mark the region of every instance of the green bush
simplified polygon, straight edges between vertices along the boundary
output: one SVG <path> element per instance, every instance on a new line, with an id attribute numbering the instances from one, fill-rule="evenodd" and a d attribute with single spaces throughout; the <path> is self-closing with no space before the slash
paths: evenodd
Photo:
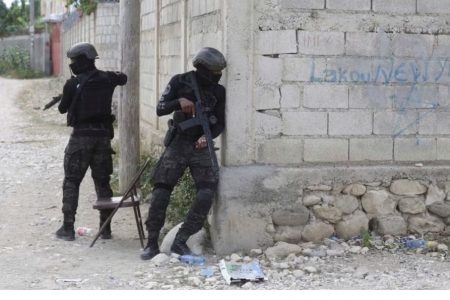
<path id="1" fill-rule="evenodd" d="M 172 224 L 177 224 L 183 222 L 185 216 L 195 196 L 196 191 L 193 180 L 188 170 L 186 171 L 177 184 L 172 193 L 171 198 L 166 215 L 166 220 Z M 157 162 L 159 157 L 155 155 L 142 156 L 140 160 L 141 164 L 140 168 L 149 158 L 151 163 L 141 177 L 140 184 L 140 188 L 143 196 L 146 201 L 151 201 L 151 193 L 153 189 L 153 186 L 151 182 L 151 173 Z M 119 186 L 118 170 L 117 167 L 111 178 L 111 185 L 115 194 L 118 194 Z M 115 161 L 113 165 L 118 166 L 118 162 Z M 119 155 L 115 155 L 115 160 L 117 160 Z"/>
<path id="2" fill-rule="evenodd" d="M 43 73 L 34 71 L 30 67 L 30 59 L 28 51 L 16 46 L 17 47 L 9 47 L 4 49 L 0 54 L 0 75 L 22 79 L 42 77 Z"/>
<path id="3" fill-rule="evenodd" d="M 97 6 L 98 0 L 67 0 L 67 4 L 66 7 L 67 7 L 73 4 L 74 6 L 82 11 L 88 15 L 89 15 L 96 10 Z"/>

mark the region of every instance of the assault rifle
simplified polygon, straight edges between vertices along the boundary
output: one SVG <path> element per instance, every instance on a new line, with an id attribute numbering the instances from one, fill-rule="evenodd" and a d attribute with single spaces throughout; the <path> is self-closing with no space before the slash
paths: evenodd
<path id="1" fill-rule="evenodd" d="M 45 105 L 43 110 L 46 110 L 50 108 L 61 100 L 62 96 L 62 94 L 57 95 L 59 96 L 52 97 L 52 100 Z"/>
<path id="2" fill-rule="evenodd" d="M 192 127 L 197 126 L 201 126 L 205 137 L 206 138 L 208 150 L 212 165 L 214 175 L 218 180 L 219 174 L 219 167 L 215 151 L 215 150 L 219 149 L 214 147 L 214 143 L 213 141 L 209 124 L 211 123 L 214 124 L 217 122 L 217 118 L 215 117 L 208 118 L 203 109 L 201 102 L 201 97 L 197 81 L 194 72 L 190 72 L 190 79 L 196 100 L 195 103 L 195 114 L 194 118 L 189 119 L 178 124 L 178 127 L 183 131 Z"/>

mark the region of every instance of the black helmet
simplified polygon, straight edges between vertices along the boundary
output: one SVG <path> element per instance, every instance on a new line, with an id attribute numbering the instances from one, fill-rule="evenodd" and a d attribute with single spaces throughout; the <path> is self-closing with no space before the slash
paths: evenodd
<path id="1" fill-rule="evenodd" d="M 223 70 L 226 66 L 226 62 L 225 58 L 221 52 L 214 48 L 209 47 L 205 47 L 200 49 L 198 53 L 194 57 L 192 62 L 194 67 L 196 68 L 200 65 L 211 71 L 219 71 Z"/>
<path id="2" fill-rule="evenodd" d="M 69 50 L 67 52 L 67 57 L 70 58 L 75 58 L 82 55 L 86 56 L 88 59 L 93 60 L 97 58 L 98 58 L 98 54 L 95 48 L 92 44 L 84 42 L 80 42 L 82 43 L 77 43 L 71 46 Z"/>

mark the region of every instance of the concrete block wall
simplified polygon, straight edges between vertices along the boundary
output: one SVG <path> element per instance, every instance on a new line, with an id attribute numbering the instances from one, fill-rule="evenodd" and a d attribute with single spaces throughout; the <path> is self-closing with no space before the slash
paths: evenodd
<path id="1" fill-rule="evenodd" d="M 141 24 L 140 47 L 140 92 L 139 96 L 140 104 L 140 123 L 141 145 L 141 149 L 152 149 L 152 144 L 156 143 L 154 137 L 154 133 L 157 132 L 158 125 L 157 117 L 155 112 L 157 103 L 156 95 L 155 78 L 156 67 L 155 60 L 155 30 L 157 14 L 156 9 L 156 1 L 141 1 Z"/>
<path id="2" fill-rule="evenodd" d="M 223 27 L 221 8 L 224 2 L 220 0 L 159 0 L 159 6 L 156 0 L 142 0 L 141 5 L 141 44 L 140 53 L 141 67 L 140 72 L 141 76 L 140 89 L 141 115 L 141 138 L 143 151 L 151 152 L 160 150 L 163 136 L 167 127 L 167 120 L 170 116 L 157 117 L 155 111 L 158 100 L 173 75 L 192 70 L 191 59 L 200 48 L 210 46 L 222 50 L 223 39 L 222 35 Z M 159 18 L 158 38 L 155 34 L 156 18 Z M 156 46 L 159 50 L 159 54 L 155 55 Z M 159 12 L 155 11 L 159 7 Z"/>
<path id="3" fill-rule="evenodd" d="M 96 65 L 99 69 L 111 71 L 116 71 L 120 70 L 120 52 L 119 35 L 120 31 L 119 16 L 119 3 L 99 3 L 95 12 L 89 15 L 82 14 L 74 12 L 63 20 L 61 34 L 61 60 L 62 77 L 69 78 L 71 74 L 68 66 L 70 62 L 66 55 L 68 49 L 74 44 L 80 42 L 88 42 L 94 45 L 99 55 L 99 59 L 96 60 Z M 119 98 L 119 89 L 116 89 L 113 96 L 113 110 L 116 111 L 117 107 L 117 102 Z"/>
<path id="4" fill-rule="evenodd" d="M 276 115 L 282 125 L 274 138 L 274 132 L 261 130 L 265 126 L 254 123 L 253 139 L 256 143 L 254 156 L 247 160 L 262 164 L 276 164 L 277 158 L 266 156 L 277 151 L 265 151 L 267 137 L 282 149 L 294 138 L 304 141 L 298 153 L 304 153 L 301 163 L 318 162 L 356 162 L 385 161 L 394 162 L 419 160 L 424 161 L 438 161 L 437 144 L 439 138 L 449 138 L 450 128 L 444 125 L 445 113 L 449 108 L 450 63 L 448 63 L 450 27 L 445 21 L 448 15 L 446 1 L 403 0 L 399 1 L 375 0 L 306 0 L 302 1 L 280 0 L 256 4 L 254 31 L 254 73 L 253 82 L 255 94 L 253 101 L 254 113 Z M 429 23 L 440 24 L 436 27 L 424 28 Z M 279 156 L 279 164 L 286 164 L 285 159 Z M 262 118 L 254 118 L 254 122 L 266 121 Z M 229 165 L 235 165 L 230 154 Z M 280 103 L 291 103 L 285 107 Z M 327 149 L 318 150 L 326 145 Z"/>
<path id="5" fill-rule="evenodd" d="M 245 249 L 272 246 L 283 234 L 283 227 L 272 218 L 275 212 L 290 210 L 307 201 L 311 191 L 333 194 L 339 198 L 344 192 L 342 186 L 356 184 L 372 189 L 387 187 L 397 179 L 415 180 L 442 188 L 449 179 L 450 126 L 446 122 L 449 116 L 450 82 L 449 46 L 450 26 L 448 19 L 449 1 L 407 0 L 294 0 L 244 1 L 228 0 L 225 14 L 227 69 L 227 123 L 224 159 L 218 196 L 210 221 L 211 235 L 216 252 L 224 254 Z M 321 210 L 335 210 L 335 205 L 331 203 L 318 203 L 306 209 L 310 217 L 301 225 L 309 230 L 325 223 L 331 229 L 335 220 L 322 221 Z M 369 208 L 363 206 L 357 214 L 346 216 L 346 220 L 355 222 L 356 234 L 373 216 Z M 436 212 L 424 210 L 414 215 L 419 218 L 434 220 Z M 303 229 L 297 227 L 292 236 L 303 236 Z M 433 230 L 443 230 L 444 226 L 441 221 Z M 359 217 L 367 213 L 363 223 Z M 421 161 L 425 167 L 415 167 Z M 324 237 L 319 231 L 313 235 Z"/>

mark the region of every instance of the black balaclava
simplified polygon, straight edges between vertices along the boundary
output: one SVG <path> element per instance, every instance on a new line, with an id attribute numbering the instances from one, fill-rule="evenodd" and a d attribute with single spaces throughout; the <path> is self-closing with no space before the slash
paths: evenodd
<path id="1" fill-rule="evenodd" d="M 82 55 L 71 59 L 74 61 L 69 66 L 74 75 L 78 75 L 85 72 L 95 69 L 95 61 L 87 58 L 86 56 Z"/>
<path id="2" fill-rule="evenodd" d="M 215 74 L 211 71 L 201 65 L 197 65 L 197 72 L 196 70 L 198 80 L 200 85 L 206 85 L 217 84 L 220 80 L 222 74 Z"/>

